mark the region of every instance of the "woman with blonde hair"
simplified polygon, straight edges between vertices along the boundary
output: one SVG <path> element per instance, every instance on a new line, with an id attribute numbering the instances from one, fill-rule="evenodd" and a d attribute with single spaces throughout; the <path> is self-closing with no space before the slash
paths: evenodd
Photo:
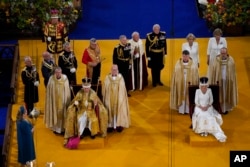
<path id="1" fill-rule="evenodd" d="M 208 67 L 207 74 L 208 78 L 210 76 L 209 71 L 211 71 L 212 65 L 216 57 L 216 56 L 220 55 L 220 49 L 224 47 L 227 48 L 227 42 L 225 38 L 221 36 L 223 35 L 221 28 L 220 30 L 220 28 L 216 28 L 213 32 L 213 36 L 215 37 L 211 37 L 209 40 L 207 50 L 207 63 Z"/>
<path id="2" fill-rule="evenodd" d="M 198 62 L 200 61 L 199 58 L 199 47 L 198 42 L 195 42 L 196 38 L 194 34 L 190 33 L 186 36 L 186 38 L 187 42 L 183 43 L 182 46 L 182 51 L 187 50 L 188 50 L 190 54 L 190 58 L 192 58 L 193 62 L 197 64 L 198 68 L 200 63 Z"/>

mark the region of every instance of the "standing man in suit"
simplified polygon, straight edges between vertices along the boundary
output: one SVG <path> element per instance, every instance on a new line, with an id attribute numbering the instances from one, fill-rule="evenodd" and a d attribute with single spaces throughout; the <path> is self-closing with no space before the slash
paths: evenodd
<path id="1" fill-rule="evenodd" d="M 51 54 L 47 51 L 45 51 L 44 53 L 43 51 L 42 57 L 43 55 L 43 59 L 42 63 L 41 68 L 42 75 L 44 79 L 44 85 L 46 89 L 48 82 L 51 75 L 53 75 L 54 71 L 54 70 L 56 67 L 56 66 L 53 59 Z"/>
<path id="2" fill-rule="evenodd" d="M 167 54 L 167 48 L 166 37 L 166 33 L 162 31 L 160 31 L 160 26 L 159 24 L 155 24 L 154 26 L 153 24 L 153 32 L 147 34 L 145 46 L 147 59 L 148 59 L 148 67 L 151 68 L 152 82 L 153 87 L 155 87 L 158 85 L 157 84 L 161 86 L 163 85 L 160 78 L 161 74 L 161 71 L 164 67 L 165 62 L 165 58 Z"/>
<path id="3" fill-rule="evenodd" d="M 117 64 L 118 65 L 118 69 L 119 71 L 122 75 L 125 81 L 125 85 L 127 90 L 127 92 L 131 89 L 131 85 L 130 81 L 131 81 L 129 74 L 129 70 L 130 71 L 132 66 L 131 51 L 131 45 L 132 44 L 128 43 L 127 37 L 124 35 L 120 35 L 119 39 L 120 43 L 114 48 L 113 53 L 113 64 Z M 128 94 L 128 98 L 129 97 L 132 95 Z"/>

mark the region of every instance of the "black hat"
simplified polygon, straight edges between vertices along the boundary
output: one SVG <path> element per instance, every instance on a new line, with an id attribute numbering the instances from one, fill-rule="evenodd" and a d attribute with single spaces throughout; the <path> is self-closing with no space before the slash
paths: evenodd
<path id="1" fill-rule="evenodd" d="M 208 78 L 206 77 L 201 77 L 200 80 L 200 85 L 208 85 Z"/>
<path id="2" fill-rule="evenodd" d="M 88 78 L 86 77 L 82 79 L 82 86 L 85 88 L 90 88 L 91 86 L 91 78 Z"/>
<path id="3" fill-rule="evenodd" d="M 90 41 L 91 44 L 96 44 L 97 42 L 96 38 L 91 38 Z"/>

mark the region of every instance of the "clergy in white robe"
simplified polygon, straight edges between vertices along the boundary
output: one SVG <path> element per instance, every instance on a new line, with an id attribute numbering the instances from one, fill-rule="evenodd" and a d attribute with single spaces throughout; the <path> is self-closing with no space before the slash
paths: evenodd
<path id="1" fill-rule="evenodd" d="M 69 104 L 70 104 L 71 96 L 70 88 L 68 79 L 66 75 L 62 74 L 62 71 L 60 67 L 56 67 L 55 71 L 53 76 L 50 77 L 46 90 L 45 112 L 44 115 L 44 122 L 47 128 L 49 128 L 55 132 L 53 133 L 57 133 L 57 134 L 65 132 L 64 125 L 66 115 L 66 111 Z"/>
<path id="2" fill-rule="evenodd" d="M 135 89 L 142 90 L 143 90 L 146 85 L 147 87 L 148 83 L 148 75 L 146 63 L 146 58 L 143 43 L 138 32 L 133 32 L 132 35 L 132 39 L 128 40 L 131 45 L 131 54 L 133 61 L 132 60 L 131 72 L 132 90 L 137 90 Z"/>
<path id="3" fill-rule="evenodd" d="M 117 65 L 112 65 L 111 72 L 111 73 L 106 76 L 103 85 L 103 102 L 108 111 L 108 132 L 115 130 L 119 132 L 120 132 L 125 128 L 129 128 L 130 124 L 130 113 L 126 88 L 125 83 L 123 76 L 119 73 Z"/>
<path id="4" fill-rule="evenodd" d="M 211 69 L 209 78 L 210 84 L 215 84 L 219 81 L 220 89 L 220 101 L 223 113 L 226 114 L 234 108 L 238 103 L 238 91 L 236 73 L 235 63 L 233 57 L 229 55 L 228 56 L 227 48 L 222 48 L 219 56 L 217 56 L 213 63 L 213 65 Z"/>
<path id="5" fill-rule="evenodd" d="M 176 64 L 173 72 L 171 85 L 170 96 L 170 108 L 174 110 L 178 110 L 180 114 L 185 114 L 189 113 L 188 89 L 188 84 L 197 85 L 199 82 L 199 75 L 198 68 L 197 64 L 192 61 L 193 60 L 189 58 L 189 52 L 185 49 L 182 53 L 182 58 L 179 59 Z"/>

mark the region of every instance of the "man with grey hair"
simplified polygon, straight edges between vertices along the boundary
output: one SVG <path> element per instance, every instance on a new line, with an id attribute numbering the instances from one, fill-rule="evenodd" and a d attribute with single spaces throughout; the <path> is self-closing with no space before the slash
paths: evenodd
<path id="1" fill-rule="evenodd" d="M 119 72 L 121 73 L 124 79 L 127 91 L 127 92 L 131 89 L 131 85 L 129 75 L 129 71 L 130 71 L 132 66 L 131 51 L 131 45 L 132 44 L 128 43 L 127 37 L 124 35 L 120 35 L 119 40 L 119 44 L 114 48 L 113 53 L 113 64 L 117 64 Z M 128 98 L 129 97 L 132 95 L 128 94 Z"/>
<path id="2" fill-rule="evenodd" d="M 231 112 L 235 106 L 236 107 L 238 103 L 238 88 L 237 83 L 236 70 L 235 63 L 233 57 L 228 54 L 228 51 L 226 47 L 222 47 L 220 50 L 220 55 L 216 56 L 214 60 L 211 64 L 212 64 L 212 67 L 208 73 L 210 74 L 209 77 L 210 84 L 216 84 L 218 81 L 220 85 L 220 100 L 223 114 L 227 114 L 230 110 Z"/>
<path id="3" fill-rule="evenodd" d="M 50 77 L 46 90 L 46 96 L 45 107 L 44 118 L 44 122 L 47 128 L 51 129 L 55 134 L 63 134 L 65 130 L 65 123 L 66 111 L 70 103 L 71 99 L 71 92 L 68 79 L 66 75 L 62 74 L 62 70 L 60 67 L 56 67 L 54 73 L 55 74 Z"/>
<path id="4" fill-rule="evenodd" d="M 131 36 L 132 37 L 129 41 L 129 42 L 131 45 L 131 55 L 133 60 L 132 61 L 131 75 L 132 83 L 132 90 L 139 89 L 139 90 L 143 90 L 146 85 L 147 87 L 148 81 L 148 75 L 147 71 L 145 54 L 144 47 L 142 40 L 140 38 L 140 34 L 136 31 L 134 31 Z"/>
<path id="5" fill-rule="evenodd" d="M 68 78 L 70 86 L 71 85 L 75 85 L 77 84 L 76 77 L 76 70 L 78 66 L 76 57 L 73 50 L 71 50 L 70 42 L 65 42 L 63 46 L 64 50 L 63 51 L 60 55 L 58 60 L 58 64 L 61 68 L 62 69 L 62 73 L 66 75 Z"/>
<path id="6" fill-rule="evenodd" d="M 46 88 L 48 82 L 51 75 L 53 75 L 54 70 L 56 66 L 53 59 L 51 54 L 47 51 L 46 51 L 42 53 L 43 59 L 42 63 L 41 68 L 42 75 L 44 79 L 44 84 Z"/>
<path id="7" fill-rule="evenodd" d="M 90 44 L 84 51 L 82 58 L 82 63 L 86 65 L 86 76 L 89 78 L 91 78 L 92 82 L 91 81 L 92 86 L 97 86 L 99 78 L 100 78 L 101 70 L 101 54 L 99 45 L 95 37 L 90 39 Z"/>
<path id="8" fill-rule="evenodd" d="M 34 103 L 37 103 L 39 100 L 38 91 L 39 81 L 40 83 L 39 75 L 37 71 L 36 67 L 33 63 L 32 65 L 32 61 L 31 57 L 27 56 L 24 59 L 25 66 L 21 73 L 21 78 L 24 85 L 24 100 L 26 107 L 28 116 L 30 113 L 34 108 Z"/>
<path id="9" fill-rule="evenodd" d="M 152 82 L 153 87 L 155 87 L 158 85 L 157 84 L 161 86 L 163 85 L 160 78 L 161 74 L 161 71 L 164 67 L 165 62 L 165 58 L 167 54 L 167 50 L 166 33 L 162 31 L 160 31 L 160 25 L 158 24 L 154 24 L 153 27 L 153 32 L 147 34 L 146 39 L 145 50 L 146 48 L 146 54 L 148 61 L 148 67 L 151 68 Z"/>

